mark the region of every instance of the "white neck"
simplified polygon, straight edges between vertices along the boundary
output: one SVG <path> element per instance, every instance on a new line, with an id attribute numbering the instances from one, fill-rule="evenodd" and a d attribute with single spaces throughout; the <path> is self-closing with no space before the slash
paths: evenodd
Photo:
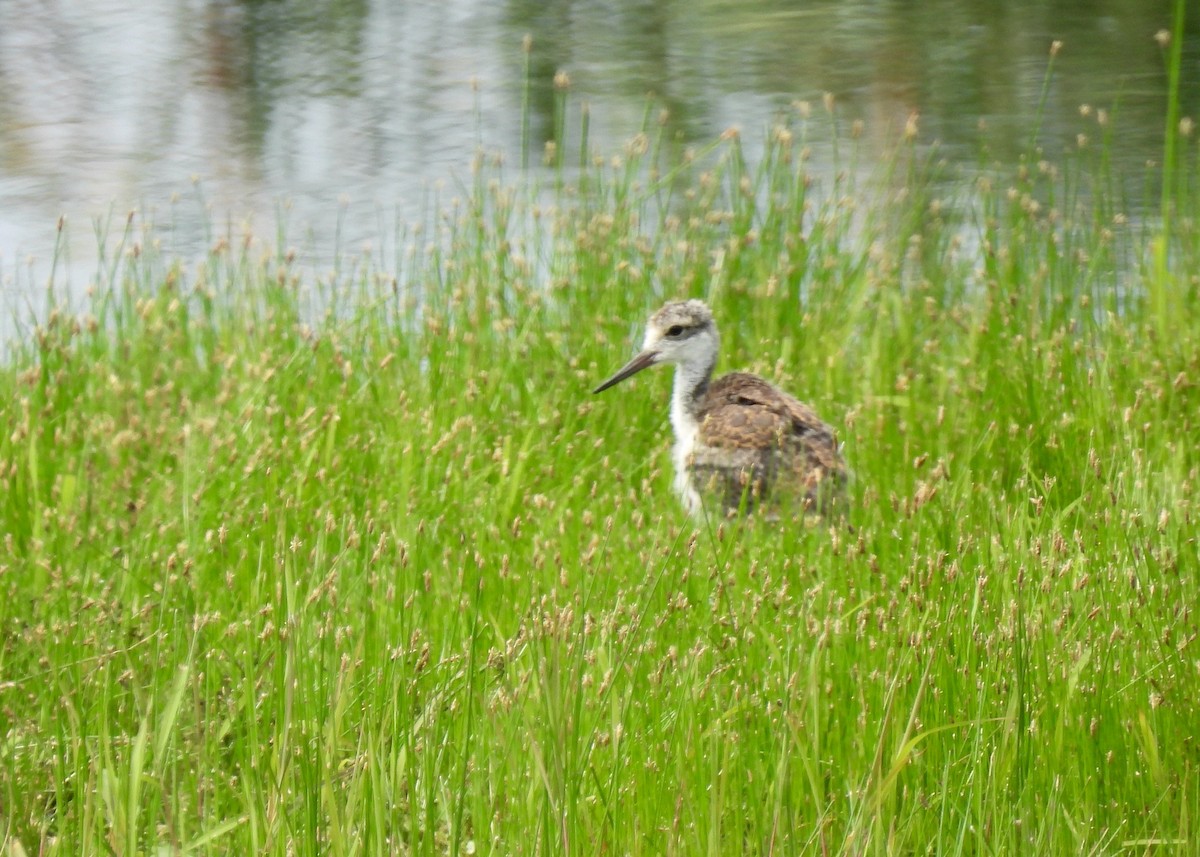
<path id="1" fill-rule="evenodd" d="M 694 514 L 700 512 L 701 498 L 691 478 L 691 469 L 699 432 L 698 400 L 706 389 L 713 370 L 713 364 L 681 363 L 676 367 L 670 413 L 670 419 L 676 439 L 673 455 L 676 473 L 675 486 L 687 509 Z"/>
<path id="2" fill-rule="evenodd" d="M 699 397 L 704 394 L 713 371 L 713 363 L 706 366 L 696 363 L 687 362 L 677 364 L 675 374 L 670 413 L 671 424 L 678 440 L 690 443 L 698 428 L 696 411 Z"/>

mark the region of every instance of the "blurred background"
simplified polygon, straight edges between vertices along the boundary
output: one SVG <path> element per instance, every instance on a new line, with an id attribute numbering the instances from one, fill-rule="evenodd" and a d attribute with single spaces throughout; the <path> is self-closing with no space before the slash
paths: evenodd
<path id="1" fill-rule="evenodd" d="M 1171 0 L 810 0 L 576 0 L 436 0 L 0 0 L 0 303 L 13 304 L 49 269 L 58 218 L 67 217 L 72 282 L 95 270 L 97 222 L 121 228 L 130 209 L 168 232 L 176 249 L 202 249 L 211 224 L 247 224 L 272 239 L 283 224 L 287 240 L 320 258 L 375 239 L 398 219 L 418 218 L 433 193 L 452 196 L 479 147 L 505 153 L 510 176 L 521 166 L 523 104 L 528 103 L 531 163 L 536 170 L 544 142 L 555 135 L 555 73 L 565 71 L 571 82 L 562 148 L 577 163 L 581 104 L 591 107 L 589 148 L 610 153 L 641 127 L 651 94 L 654 114 L 667 110 L 667 130 L 680 144 L 709 142 L 729 126 L 739 126 L 752 147 L 770 123 L 800 99 L 819 113 L 824 92 L 835 95 L 840 123 L 864 121 L 863 153 L 883 155 L 913 111 L 919 112 L 921 141 L 940 141 L 949 157 L 970 164 L 980 160 L 980 121 L 987 123 L 988 161 L 1015 160 L 1027 147 L 1041 105 L 1041 140 L 1048 149 L 1073 145 L 1082 131 L 1099 136 L 1095 119 L 1080 116 L 1083 104 L 1111 115 L 1113 169 L 1135 176 L 1161 151 L 1167 85 L 1163 50 L 1153 36 L 1171 24 Z M 1200 15 L 1192 15 L 1184 57 L 1183 116 L 1200 113 Z M 1063 42 L 1048 89 L 1043 87 L 1052 39 Z"/>

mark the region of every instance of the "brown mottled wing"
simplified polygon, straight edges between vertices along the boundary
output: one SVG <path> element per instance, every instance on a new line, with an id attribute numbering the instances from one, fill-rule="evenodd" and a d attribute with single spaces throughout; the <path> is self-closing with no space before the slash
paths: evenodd
<path id="1" fill-rule="evenodd" d="M 801 495 L 808 506 L 823 511 L 841 496 L 846 480 L 846 470 L 833 432 L 811 408 L 754 375 L 734 372 L 715 381 L 707 392 L 700 407 L 701 419 L 695 464 L 698 471 L 712 470 L 718 459 L 739 470 L 740 476 L 726 491 L 749 485 L 756 494 L 767 491 L 780 496 Z"/>

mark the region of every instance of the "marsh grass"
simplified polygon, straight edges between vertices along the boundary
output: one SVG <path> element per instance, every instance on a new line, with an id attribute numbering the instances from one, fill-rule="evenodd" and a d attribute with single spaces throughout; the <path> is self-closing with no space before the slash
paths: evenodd
<path id="1" fill-rule="evenodd" d="M 174 257 L 133 219 L 110 237 L 86 308 L 46 307 L 0 372 L 5 431 L 0 438 L 0 839 L 6 854 L 877 853 L 1184 853 L 1197 847 L 1200 794 L 1196 416 L 1200 411 L 1195 195 L 1181 196 L 1162 236 L 1135 215 L 1103 152 L 1103 117 L 1081 115 L 1081 147 L 1051 164 L 1033 148 L 1024 163 L 958 172 L 914 134 L 897 136 L 894 157 L 864 180 L 852 138 L 840 140 L 839 170 L 824 175 L 808 161 L 807 129 L 830 119 L 819 109 L 782 118 L 752 160 L 736 133 L 671 161 L 653 122 L 619 154 L 581 161 L 546 184 L 504 181 L 499 160 L 481 156 L 459 198 L 443 200 L 422 227 L 396 233 L 395 255 L 345 253 L 332 273 L 302 269 L 283 241 L 219 232 L 198 264 Z M 628 357 L 643 319 L 665 296 L 706 296 L 723 328 L 724 366 L 757 370 L 810 401 L 838 430 L 855 471 L 853 531 L 687 519 L 670 493 L 666 373 L 648 373 L 604 399 L 587 390 Z M 1195 141 L 1181 134 L 1175 169 L 1194 187 Z M 1174 289 L 1168 337 L 1151 278 L 1164 276 Z M 1175 248 L 1164 269 L 1153 241 Z"/>

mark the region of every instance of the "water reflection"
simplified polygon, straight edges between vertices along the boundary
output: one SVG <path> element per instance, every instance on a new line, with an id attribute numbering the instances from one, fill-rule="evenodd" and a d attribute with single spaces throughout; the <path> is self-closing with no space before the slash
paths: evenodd
<path id="1" fill-rule="evenodd" d="M 1041 101 L 1050 40 L 1065 41 L 1045 100 L 1042 138 L 1051 147 L 1073 141 L 1083 125 L 1077 107 L 1086 103 L 1116 112 L 1115 158 L 1133 174 L 1160 149 L 1166 87 L 1163 59 L 1152 35 L 1170 23 L 1170 0 L 1023 0 L 1002 4 L 973 0 L 675 2 L 643 0 L 389 2 L 385 0 L 211 0 L 0 1 L 0 302 L 28 287 L 19 264 L 25 253 L 48 260 L 59 215 L 70 219 L 73 277 L 87 277 L 94 246 L 89 220 L 135 208 L 164 225 L 181 253 L 205 243 L 208 219 L 247 221 L 273 236 L 279 200 L 290 200 L 290 238 L 320 256 L 331 253 L 335 221 L 344 214 L 344 242 L 377 238 L 381 212 L 416 218 L 432 181 L 463 175 L 478 145 L 519 154 L 527 61 L 534 161 L 543 141 L 557 135 L 555 73 L 569 71 L 573 92 L 562 147 L 579 146 L 578 105 L 590 103 L 592 144 L 608 151 L 640 126 L 650 92 L 667 111 L 670 132 L 681 141 L 704 141 L 735 123 L 752 133 L 793 101 L 836 93 L 844 117 L 864 119 L 869 147 L 880 148 L 912 110 L 922 113 L 922 137 L 939 139 L 966 161 L 975 157 L 980 119 L 988 121 L 991 155 L 1008 160 L 1024 149 Z M 1200 39 L 1193 29 L 1186 44 L 1184 115 L 1200 113 Z M 526 34 L 532 35 L 532 53 L 521 50 Z"/>

